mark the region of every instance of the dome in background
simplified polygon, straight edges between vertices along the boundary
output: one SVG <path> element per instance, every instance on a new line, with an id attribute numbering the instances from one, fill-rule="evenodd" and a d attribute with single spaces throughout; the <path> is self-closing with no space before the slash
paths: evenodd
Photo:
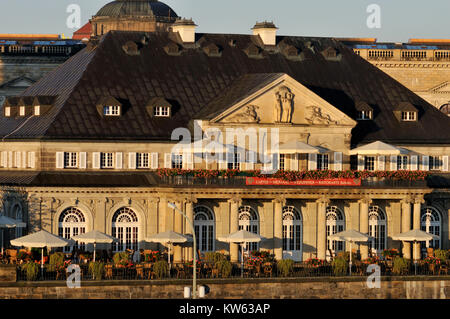
<path id="1" fill-rule="evenodd" d="M 174 10 L 173 10 L 167 5 L 157 0 L 116 0 L 109 3 L 104 6 L 97 12 L 96 17 L 126 17 L 130 16 L 139 17 L 154 17 L 158 20 L 158 18 L 173 19 L 178 17 Z"/>

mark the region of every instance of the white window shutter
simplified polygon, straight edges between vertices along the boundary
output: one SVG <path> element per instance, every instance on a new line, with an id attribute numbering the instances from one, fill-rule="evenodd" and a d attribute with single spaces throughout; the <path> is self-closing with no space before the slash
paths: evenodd
<path id="1" fill-rule="evenodd" d="M 191 170 L 194 169 L 194 162 L 193 153 L 186 153 L 184 154 L 183 155 L 183 159 L 185 158 L 187 160 L 183 160 L 183 168 L 184 166 L 187 169 Z"/>
<path id="2" fill-rule="evenodd" d="M 443 156 L 442 159 L 442 171 L 447 172 L 449 171 L 449 156 Z"/>
<path id="3" fill-rule="evenodd" d="M 123 153 L 121 152 L 116 152 L 115 155 L 115 168 L 118 169 L 122 169 L 123 167 Z"/>
<path id="4" fill-rule="evenodd" d="M 334 170 L 337 171 L 342 171 L 342 161 L 343 153 L 341 152 L 335 152 L 334 155 Z"/>
<path id="5" fill-rule="evenodd" d="M 93 169 L 100 169 L 101 153 L 99 152 L 94 152 L 93 155 Z"/>
<path id="6" fill-rule="evenodd" d="M 8 152 L 4 151 L 2 151 L 1 154 L 1 163 L 2 167 L 6 168 L 7 166 L 8 168 Z"/>
<path id="7" fill-rule="evenodd" d="M 363 171 L 365 167 L 364 165 L 365 161 L 364 160 L 364 156 L 362 155 L 358 155 L 357 159 L 358 171 Z"/>
<path id="8" fill-rule="evenodd" d="M 410 170 L 415 171 L 419 170 L 418 169 L 418 156 L 416 155 L 412 155 L 411 157 L 411 161 Z"/>
<path id="9" fill-rule="evenodd" d="M 299 169 L 299 161 L 298 154 L 292 154 L 291 158 L 290 169 L 293 171 L 298 171 Z"/>
<path id="10" fill-rule="evenodd" d="M 56 155 L 56 167 L 57 169 L 61 169 L 64 168 L 64 152 L 57 152 Z"/>
<path id="11" fill-rule="evenodd" d="M 158 153 L 151 153 L 151 169 L 158 169 L 159 167 L 159 162 L 158 164 L 159 159 L 158 157 Z"/>
<path id="12" fill-rule="evenodd" d="M 278 153 L 274 153 L 276 154 L 272 154 L 272 170 L 279 170 L 280 164 L 279 166 L 280 158 L 280 154 Z"/>
<path id="13" fill-rule="evenodd" d="M 15 152 L 14 157 L 15 155 L 14 163 L 14 167 L 19 168 L 21 168 L 22 152 Z"/>
<path id="14" fill-rule="evenodd" d="M 28 167 L 34 169 L 36 165 L 35 162 L 36 159 L 35 152 L 28 152 Z"/>
<path id="15" fill-rule="evenodd" d="M 317 168 L 317 154 L 308 154 L 308 170 L 316 170 Z"/>
<path id="16" fill-rule="evenodd" d="M 397 169 L 397 156 L 393 155 L 391 156 L 390 157 L 390 170 L 392 171 L 396 171 Z"/>
<path id="17" fill-rule="evenodd" d="M 170 168 L 168 169 L 172 168 L 172 157 L 171 153 L 165 153 L 164 158 L 164 167 L 166 168 Z"/>
<path id="18" fill-rule="evenodd" d="M 228 166 L 227 165 L 227 160 L 226 156 L 225 156 L 222 154 L 217 154 L 219 157 L 218 162 L 219 160 L 219 169 L 222 170 L 226 170 Z"/>
<path id="19" fill-rule="evenodd" d="M 86 169 L 87 167 L 87 153 L 85 152 L 80 152 L 79 155 L 79 168 L 82 169 Z"/>
<path id="20" fill-rule="evenodd" d="M 137 165 L 136 160 L 137 162 L 137 153 L 135 152 L 129 152 L 128 157 L 128 168 L 131 169 L 136 169 Z"/>
<path id="21" fill-rule="evenodd" d="M 428 171 L 429 169 L 429 156 L 422 156 L 422 171 Z"/>
<path id="22" fill-rule="evenodd" d="M 23 151 L 25 152 L 22 152 L 21 168 L 27 168 L 27 152 Z"/>
<path id="23" fill-rule="evenodd" d="M 247 151 L 246 154 L 246 170 L 254 170 L 255 158 L 255 153 L 252 151 Z"/>
<path id="24" fill-rule="evenodd" d="M 378 162 L 378 170 L 381 171 L 385 171 L 385 156 L 378 156 L 377 160 Z"/>

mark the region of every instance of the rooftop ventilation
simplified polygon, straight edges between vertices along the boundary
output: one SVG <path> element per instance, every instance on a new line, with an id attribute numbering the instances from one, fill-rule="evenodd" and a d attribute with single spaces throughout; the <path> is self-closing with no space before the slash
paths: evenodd
<path id="1" fill-rule="evenodd" d="M 273 22 L 269 22 L 265 21 L 266 22 L 257 22 L 253 28 L 252 27 L 253 33 L 253 35 L 258 36 L 260 37 L 264 45 L 271 46 L 277 45 L 276 44 L 276 34 L 278 29 L 274 24 Z"/>

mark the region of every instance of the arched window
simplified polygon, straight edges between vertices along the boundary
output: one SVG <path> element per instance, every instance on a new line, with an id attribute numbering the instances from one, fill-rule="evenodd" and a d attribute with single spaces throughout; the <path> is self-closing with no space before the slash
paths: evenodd
<path id="1" fill-rule="evenodd" d="M 369 244 L 373 254 L 380 254 L 385 249 L 386 245 L 386 216 L 384 212 L 377 206 L 370 206 L 369 209 L 369 236 L 373 237 Z"/>
<path id="2" fill-rule="evenodd" d="M 254 209 L 249 206 L 243 206 L 239 208 L 239 230 L 245 230 L 252 233 L 259 234 L 259 218 L 257 213 Z M 247 252 L 259 250 L 259 243 L 247 243 L 244 248 Z"/>
<path id="3" fill-rule="evenodd" d="M 343 213 L 335 206 L 328 206 L 326 212 L 326 223 L 327 245 L 327 257 L 331 257 L 330 252 L 335 256 L 339 252 L 344 251 L 345 246 L 343 241 L 331 240 L 327 238 L 331 235 L 344 231 L 345 226 L 345 222 Z"/>
<path id="4" fill-rule="evenodd" d="M 112 236 L 120 240 L 113 245 L 113 252 L 120 252 L 129 249 L 138 250 L 138 237 L 139 225 L 137 215 L 132 209 L 125 207 L 116 211 L 113 217 L 112 222 Z"/>
<path id="5" fill-rule="evenodd" d="M 290 259 L 297 261 L 301 261 L 302 257 L 302 217 L 299 211 L 295 207 L 291 206 L 287 206 L 283 208 L 283 258 Z"/>
<path id="6" fill-rule="evenodd" d="M 12 216 L 15 220 L 19 221 L 23 221 L 23 215 L 22 208 L 19 204 L 15 204 L 12 211 Z M 23 234 L 23 228 L 21 227 L 15 227 L 15 238 L 21 237 Z"/>
<path id="7" fill-rule="evenodd" d="M 446 103 L 448 104 L 445 104 L 440 107 L 440 111 L 447 115 L 448 116 L 450 116 L 450 103 Z"/>
<path id="8" fill-rule="evenodd" d="M 73 237 L 86 232 L 86 228 L 87 226 L 84 214 L 77 208 L 73 207 L 69 207 L 62 212 L 59 218 L 59 236 L 64 238 L 69 239 Z M 73 248 L 84 249 L 85 245 L 82 243 L 77 244 L 73 246 L 68 246 L 64 247 L 64 252 L 69 252 L 73 250 Z"/>
<path id="9" fill-rule="evenodd" d="M 422 230 L 428 233 L 433 234 L 439 237 L 441 237 L 441 216 L 439 212 L 435 208 L 431 207 L 427 207 L 422 210 L 421 215 L 421 230 Z M 441 245 L 441 241 L 440 238 L 437 240 L 433 240 L 425 242 L 421 242 L 422 254 L 426 254 L 426 249 L 429 248 L 439 249 Z"/>
<path id="10" fill-rule="evenodd" d="M 201 252 L 205 252 L 214 251 L 214 241 L 215 237 L 214 228 L 214 215 L 212 211 L 208 207 L 202 206 L 197 206 L 194 210 L 194 225 L 197 242 L 197 247 Z"/>

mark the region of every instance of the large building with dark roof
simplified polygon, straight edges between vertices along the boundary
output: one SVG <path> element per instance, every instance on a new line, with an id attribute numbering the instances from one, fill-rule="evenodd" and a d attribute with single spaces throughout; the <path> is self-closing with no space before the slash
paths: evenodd
<path id="1" fill-rule="evenodd" d="M 177 19 L 168 30 L 152 32 L 114 30 L 92 38 L 85 48 L 18 96 L 8 98 L 0 111 L 0 183 L 9 191 L 4 212 L 27 221 L 29 231 L 42 228 L 68 238 L 77 233 L 95 229 L 120 238 L 113 250 L 157 248 L 144 241 L 147 236 L 169 230 L 187 234 L 191 232 L 183 218 L 167 205 L 172 202 L 194 220 L 200 251 L 228 250 L 232 261 L 240 259 L 237 245 L 220 242 L 220 237 L 245 228 L 268 239 L 264 244 L 247 246 L 245 250 L 266 249 L 279 258 L 289 258 L 300 261 L 313 257 L 324 259 L 351 248 L 344 243 L 330 240 L 327 236 L 345 229 L 354 229 L 372 236 L 370 243 L 357 245 L 363 259 L 387 248 L 400 248 L 406 258 L 417 258 L 429 248 L 450 248 L 449 215 L 450 203 L 448 175 L 450 148 L 450 119 L 423 99 L 363 59 L 336 39 L 278 35 L 274 23 L 256 23 L 252 35 L 197 33 L 193 20 Z M 422 229 L 440 236 L 437 240 L 414 246 L 396 241 L 391 238 L 410 229 Z M 174 261 L 192 259 L 192 249 L 175 246 Z M 119 3 L 104 11 L 119 12 Z M 15 191 L 28 196 L 14 196 Z"/>

